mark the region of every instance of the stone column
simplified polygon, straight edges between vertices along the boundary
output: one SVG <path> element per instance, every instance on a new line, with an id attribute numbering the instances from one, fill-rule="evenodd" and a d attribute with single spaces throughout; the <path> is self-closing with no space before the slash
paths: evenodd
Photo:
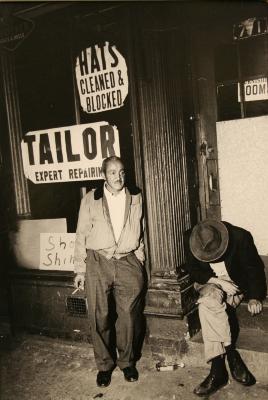
<path id="1" fill-rule="evenodd" d="M 189 169 L 187 164 L 191 161 L 186 149 L 191 139 L 190 134 L 185 128 L 183 73 L 186 62 L 183 53 L 184 49 L 180 32 L 175 30 L 161 32 L 147 30 L 139 41 L 143 48 L 139 47 L 135 55 L 139 54 L 136 91 L 138 100 L 137 112 L 140 122 L 139 127 L 136 120 L 134 126 L 134 147 L 138 148 L 136 134 L 139 140 L 140 154 L 137 164 L 142 163 L 139 173 L 143 170 L 143 181 L 146 209 L 147 242 L 151 276 L 145 311 L 147 315 L 167 317 L 182 319 L 193 307 L 195 296 L 189 277 L 182 269 L 185 263 L 184 246 L 184 232 L 191 227 L 191 215 L 190 194 L 192 182 L 189 182 Z"/>

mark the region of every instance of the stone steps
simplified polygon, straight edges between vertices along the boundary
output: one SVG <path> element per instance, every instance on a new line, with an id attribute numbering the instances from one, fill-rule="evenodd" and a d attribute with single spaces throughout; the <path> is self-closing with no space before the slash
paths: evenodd
<path id="1" fill-rule="evenodd" d="M 263 304 L 263 310 L 261 314 L 253 317 L 250 314 L 247 309 L 247 303 L 243 301 L 240 305 L 237 310 L 237 314 L 239 321 L 240 326 L 241 328 L 245 328 L 261 330 L 267 333 L 268 333 L 268 300 L 266 299 Z"/>
<path id="2" fill-rule="evenodd" d="M 247 302 L 242 302 L 237 310 L 237 314 L 240 328 L 240 332 L 237 344 L 237 348 L 248 367 L 256 377 L 258 379 L 267 381 L 268 371 L 268 300 L 266 299 L 263 304 L 263 310 L 261 314 L 253 317 L 250 314 L 247 309 Z M 186 355 L 187 360 L 197 366 L 204 366 L 203 345 L 201 331 L 188 341 L 188 351 Z"/>
<path id="3" fill-rule="evenodd" d="M 191 338 L 189 334 L 190 327 L 193 326 L 192 322 L 188 317 L 188 325 L 185 320 L 181 321 L 168 321 L 168 329 L 166 324 L 156 319 L 148 320 L 149 332 L 143 348 L 143 352 L 149 353 L 154 361 L 165 361 L 169 363 L 175 363 L 182 360 L 187 366 L 191 365 L 197 367 L 209 368 L 209 365 L 205 363 L 203 351 L 203 345 L 202 336 L 200 331 Z M 247 302 L 243 303 L 237 308 L 237 313 L 239 321 L 240 331 L 237 347 L 242 357 L 252 372 L 258 380 L 267 382 L 268 370 L 268 302 L 267 299 L 263 305 L 263 313 L 253 318 L 247 310 Z M 192 334 L 196 332 L 199 324 L 197 322 L 198 318 L 197 313 L 193 313 L 195 324 Z"/>
<path id="4" fill-rule="evenodd" d="M 268 335 L 263 330 L 256 328 L 241 328 L 237 344 L 237 348 L 243 359 L 248 367 L 255 376 L 257 380 L 267 382 L 268 370 Z M 197 335 L 188 341 L 188 351 L 184 358 L 185 362 L 200 367 L 205 365 L 203 351 L 203 345 L 201 331 Z M 210 368 L 208 364 L 206 368 Z"/>

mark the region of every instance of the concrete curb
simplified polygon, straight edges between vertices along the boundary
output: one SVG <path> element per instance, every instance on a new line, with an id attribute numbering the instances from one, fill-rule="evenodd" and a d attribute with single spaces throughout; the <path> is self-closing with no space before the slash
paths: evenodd
<path id="1" fill-rule="evenodd" d="M 33 347 L 43 345 L 49 350 L 53 350 L 53 352 L 58 354 L 75 353 L 75 355 L 88 360 L 94 360 L 94 354 L 92 345 L 89 343 L 72 341 L 61 339 L 50 338 L 45 336 L 29 335 L 23 335 L 19 340 L 21 348 Z M 262 352 L 250 349 L 249 350 L 238 347 L 238 349 L 243 359 L 252 373 L 254 374 L 257 380 L 267 382 L 268 370 L 268 353 L 264 351 Z M 199 336 L 193 340 L 187 340 L 188 351 L 180 357 L 176 354 L 167 361 L 172 362 L 172 361 L 177 362 L 182 361 L 185 365 L 185 367 L 199 367 L 208 369 L 210 368 L 209 364 L 205 363 L 204 357 L 203 346 L 201 335 L 197 335 Z M 148 344 L 145 344 L 143 350 L 141 359 L 139 362 L 140 365 L 149 369 L 154 368 L 157 361 L 158 361 L 152 353 Z"/>

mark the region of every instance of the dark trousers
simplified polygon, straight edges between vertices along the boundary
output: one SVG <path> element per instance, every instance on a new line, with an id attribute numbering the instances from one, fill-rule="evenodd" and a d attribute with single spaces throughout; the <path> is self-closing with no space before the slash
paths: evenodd
<path id="1" fill-rule="evenodd" d="M 103 371 L 113 368 L 116 363 L 121 369 L 135 364 L 135 350 L 133 346 L 135 342 L 135 333 L 140 323 L 142 317 L 143 291 L 144 282 L 143 273 L 143 268 L 134 253 L 120 259 L 114 259 L 108 260 L 96 251 L 88 250 L 87 260 L 86 281 L 86 289 L 88 304 L 88 308 L 95 359 L 98 370 Z"/>

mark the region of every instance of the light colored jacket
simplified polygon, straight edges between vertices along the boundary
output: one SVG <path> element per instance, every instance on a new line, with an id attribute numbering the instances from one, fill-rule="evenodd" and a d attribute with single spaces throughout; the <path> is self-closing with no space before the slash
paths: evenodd
<path id="1" fill-rule="evenodd" d="M 85 273 L 86 269 L 86 265 L 87 249 L 95 250 L 109 259 L 113 257 L 118 259 L 129 254 L 129 253 L 134 252 L 141 263 L 143 263 L 145 258 L 144 252 L 143 233 L 143 221 L 142 198 L 141 193 L 136 190 L 132 192 L 126 187 L 126 203 L 123 229 L 117 244 L 116 242 L 110 217 L 107 201 L 102 188 L 90 191 L 82 198 L 79 213 L 76 235 L 74 258 L 74 273 Z"/>

